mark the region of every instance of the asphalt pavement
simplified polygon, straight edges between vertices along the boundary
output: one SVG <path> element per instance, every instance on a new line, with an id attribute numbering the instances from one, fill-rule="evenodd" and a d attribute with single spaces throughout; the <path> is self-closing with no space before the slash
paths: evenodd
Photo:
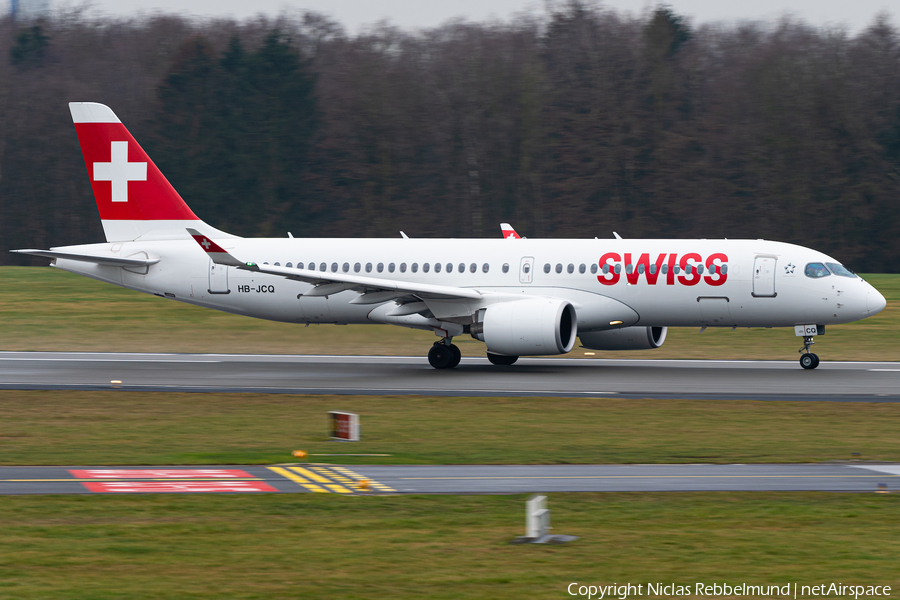
<path id="1" fill-rule="evenodd" d="M 0 495 L 41 494 L 208 493 L 320 493 L 344 495 L 378 494 L 487 494 L 571 492 L 817 491 L 850 492 L 897 492 L 900 488 L 900 464 L 741 464 L 723 465 L 701 464 L 627 465 L 329 465 L 297 463 L 280 465 L 168 466 L 45 466 L 0 467 Z"/>
<path id="2" fill-rule="evenodd" d="M 433 370 L 424 357 L 246 355 L 35 352 L 0 352 L 0 389 L 126 390 L 151 391 L 302 393 L 372 395 L 517 396 L 552 396 L 793 400 L 900 402 L 900 363 L 823 361 L 817 370 L 805 371 L 794 361 L 628 360 L 540 358 L 522 358 L 513 366 L 493 366 L 484 358 L 466 358 L 453 370 Z"/>

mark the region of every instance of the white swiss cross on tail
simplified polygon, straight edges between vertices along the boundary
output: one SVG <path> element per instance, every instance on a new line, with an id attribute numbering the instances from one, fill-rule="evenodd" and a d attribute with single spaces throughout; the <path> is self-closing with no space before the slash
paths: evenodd
<path id="1" fill-rule="evenodd" d="M 111 141 L 111 161 L 107 163 L 93 162 L 94 172 L 93 177 L 94 181 L 111 181 L 112 202 L 128 202 L 128 181 L 147 181 L 147 162 L 128 162 L 128 141 Z"/>

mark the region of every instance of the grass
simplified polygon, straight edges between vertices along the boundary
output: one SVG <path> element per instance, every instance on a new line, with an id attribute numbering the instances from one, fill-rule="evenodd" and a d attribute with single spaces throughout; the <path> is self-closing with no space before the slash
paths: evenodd
<path id="1" fill-rule="evenodd" d="M 762 585 L 815 585 L 833 582 L 900 587 L 896 558 L 900 553 L 900 498 L 896 495 L 846 495 L 815 493 L 550 494 L 555 531 L 582 538 L 566 546 L 508 545 L 514 536 L 523 534 L 524 496 L 336 497 L 323 495 L 0 497 L 4 525 L 0 533 L 0 596 L 6 599 L 128 599 L 191 598 L 202 599 L 391 598 L 478 599 L 567 598 L 568 583 L 596 584 L 666 582 L 693 586 L 696 582 Z"/>
<path id="2" fill-rule="evenodd" d="M 726 463 L 809 462 L 851 459 L 900 461 L 900 403 L 869 403 L 652 400 L 560 398 L 474 398 L 311 396 L 251 394 L 197 394 L 134 392 L 0 391 L 0 464 L 222 464 L 291 462 L 290 452 L 298 448 L 314 453 L 387 453 L 392 457 L 311 457 L 312 461 L 337 463 L 448 464 L 657 463 Z M 331 442 L 327 438 L 327 410 L 349 410 L 361 414 L 363 441 L 352 444 Z"/>
<path id="3" fill-rule="evenodd" d="M 134 292 L 50 268 L 0 267 L 0 350 L 36 351 L 40 350 L 326 354 L 422 355 L 436 338 L 431 333 L 388 326 L 366 325 L 305 327 L 264 321 L 222 313 Z M 671 329 L 665 345 L 658 350 L 627 352 L 598 352 L 596 358 L 657 358 L 796 359 L 801 344 L 790 329 L 728 330 L 710 329 L 699 335 L 697 329 Z M 828 327 L 826 335 L 817 338 L 816 351 L 824 360 L 900 360 L 900 349 L 895 338 L 900 322 L 900 275 L 867 275 L 867 279 L 885 295 L 889 304 L 881 314 L 857 323 Z M 466 356 L 483 356 L 484 345 L 466 336 L 454 340 Z M 569 356 L 584 357 L 584 351 L 578 348 Z"/>

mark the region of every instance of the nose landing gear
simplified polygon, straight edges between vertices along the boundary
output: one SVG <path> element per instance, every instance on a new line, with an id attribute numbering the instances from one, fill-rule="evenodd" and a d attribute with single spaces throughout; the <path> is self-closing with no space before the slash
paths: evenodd
<path id="1" fill-rule="evenodd" d="M 810 352 L 811 345 L 815 343 L 812 336 L 806 336 L 804 339 L 804 347 L 797 352 L 803 353 L 802 354 L 799 361 L 802 368 L 811 370 L 816 368 L 819 364 L 819 357 L 815 354 Z"/>
<path id="2" fill-rule="evenodd" d="M 454 368 L 460 363 L 461 355 L 459 348 L 451 343 L 452 338 L 446 337 L 434 343 L 428 354 L 428 359 L 431 366 L 436 369 L 443 369 Z"/>

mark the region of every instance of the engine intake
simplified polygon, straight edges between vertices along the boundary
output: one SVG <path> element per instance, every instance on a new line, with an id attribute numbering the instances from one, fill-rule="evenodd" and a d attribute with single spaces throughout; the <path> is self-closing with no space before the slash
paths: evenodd
<path id="1" fill-rule="evenodd" d="M 486 343 L 489 353 L 513 356 L 546 355 L 567 353 L 573 348 L 577 334 L 577 325 L 575 309 L 568 301 L 551 298 L 535 298 L 533 299 L 512 301 L 490 305 L 486 310 L 483 321 L 470 327 L 472 336 Z"/>
<path id="2" fill-rule="evenodd" d="M 586 333 L 581 333 L 579 337 L 584 348 L 596 350 L 631 350 L 654 349 L 663 345 L 667 335 L 667 327 L 646 327 L 634 326 L 610 330 Z"/>

